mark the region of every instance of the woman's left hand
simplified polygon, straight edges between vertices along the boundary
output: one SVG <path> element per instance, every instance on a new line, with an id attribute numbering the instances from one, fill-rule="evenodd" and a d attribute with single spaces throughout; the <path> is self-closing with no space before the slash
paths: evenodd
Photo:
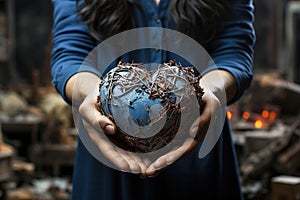
<path id="1" fill-rule="evenodd" d="M 182 145 L 166 154 L 160 157 L 151 164 L 143 175 L 148 177 L 152 177 L 158 174 L 162 170 L 174 163 L 178 159 L 193 151 L 200 142 L 204 140 L 207 135 L 209 128 L 215 129 L 217 127 L 210 127 L 211 125 L 215 126 L 214 122 L 217 120 L 221 124 L 220 119 L 225 120 L 226 111 L 224 112 L 227 102 L 231 100 L 235 95 L 237 90 L 236 85 L 235 79 L 227 72 L 222 70 L 217 70 L 207 73 L 202 79 L 202 88 L 204 88 L 204 94 L 201 101 L 200 111 L 200 115 L 193 123 L 190 128 L 188 133 L 184 133 L 189 135 L 185 137 L 185 141 L 183 141 Z"/>
<path id="2" fill-rule="evenodd" d="M 167 167 L 183 156 L 193 151 L 199 142 L 203 141 L 207 132 L 210 122 L 211 117 L 214 113 L 221 105 L 218 99 L 213 93 L 209 91 L 205 91 L 205 93 L 202 98 L 200 109 L 200 115 L 194 122 L 190 128 L 189 132 L 185 134 L 190 134 L 187 136 L 185 136 L 185 140 L 182 145 L 166 154 L 160 157 L 149 166 L 146 171 L 143 175 L 148 177 L 152 177 L 156 175 L 163 169 Z"/>

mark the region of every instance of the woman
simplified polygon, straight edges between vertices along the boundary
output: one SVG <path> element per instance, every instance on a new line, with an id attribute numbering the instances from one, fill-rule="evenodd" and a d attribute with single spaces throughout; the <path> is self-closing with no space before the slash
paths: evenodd
<path id="1" fill-rule="evenodd" d="M 203 109 L 200 117 L 190 129 L 190 134 L 205 134 L 214 108 L 223 103 L 218 97 L 218 92 L 225 89 L 227 105 L 237 101 L 249 86 L 253 77 L 252 73 L 253 51 L 255 36 L 252 23 L 254 18 L 252 0 L 159 0 L 87 0 L 83 1 L 69 0 L 52 0 L 54 8 L 53 43 L 52 61 L 51 65 L 53 83 L 57 90 L 68 103 L 76 106 L 83 117 L 83 123 L 89 135 L 107 159 L 113 163 L 120 171 L 106 166 L 93 157 L 79 138 L 73 177 L 73 190 L 72 199 L 103 199 L 107 200 L 116 199 L 155 199 L 243 199 L 239 177 L 238 164 L 228 122 L 226 121 L 221 135 L 213 149 L 203 159 L 198 156 L 200 140 L 194 140 L 191 146 L 183 146 L 162 156 L 153 162 L 126 155 L 112 149 L 110 145 L 101 139 L 96 130 L 102 129 L 108 134 L 113 134 L 117 131 L 115 124 L 106 117 L 95 111 L 95 100 L 98 94 L 98 85 L 101 79 L 96 72 L 87 70 L 78 72 L 83 61 L 93 48 L 106 39 L 122 31 L 140 27 L 157 27 L 174 29 L 192 37 L 208 51 L 218 68 L 204 73 L 202 79 L 203 87 L 206 91 L 203 97 Z M 147 54 L 143 51 L 127 53 L 122 59 L 129 61 L 164 63 L 176 55 L 156 49 L 150 49 Z M 77 78 L 81 80 L 90 80 L 72 90 Z M 217 73 L 223 81 L 210 81 Z M 177 57 L 177 61 L 186 62 Z"/>

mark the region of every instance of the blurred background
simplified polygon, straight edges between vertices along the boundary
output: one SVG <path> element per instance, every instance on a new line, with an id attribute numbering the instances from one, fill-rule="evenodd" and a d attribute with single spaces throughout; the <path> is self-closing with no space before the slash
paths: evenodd
<path id="1" fill-rule="evenodd" d="M 0 0 L 0 199 L 11 199 L 15 200 L 32 199 L 69 199 L 72 189 L 71 184 L 73 164 L 77 140 L 76 131 L 74 127 L 71 108 L 64 102 L 51 85 L 50 70 L 52 14 L 52 5 L 50 0 Z M 244 195 L 246 200 L 254 199 L 258 200 L 295 200 L 300 198 L 300 99 L 300 1 L 282 0 L 254 0 L 255 8 L 255 26 L 257 37 L 255 48 L 254 72 L 255 76 L 252 86 L 238 102 L 228 107 L 227 114 L 233 130 L 233 137 L 238 155 Z"/>

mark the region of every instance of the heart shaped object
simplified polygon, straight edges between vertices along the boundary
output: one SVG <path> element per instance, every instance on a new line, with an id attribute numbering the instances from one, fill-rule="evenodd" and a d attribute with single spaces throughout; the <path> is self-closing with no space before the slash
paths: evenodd
<path id="1" fill-rule="evenodd" d="M 99 88 L 99 94 L 97 102 L 97 109 L 104 115 L 108 116 L 116 125 L 118 129 L 117 133 L 113 135 L 105 134 L 114 144 L 123 149 L 132 152 L 145 153 L 155 151 L 167 145 L 176 135 L 181 122 L 181 114 L 184 108 L 180 105 L 188 105 L 190 97 L 193 93 L 197 97 L 199 105 L 203 94 L 203 90 L 199 85 L 200 76 L 195 75 L 192 67 L 183 67 L 172 61 L 159 65 L 156 70 L 148 70 L 144 68 L 142 64 L 121 62 L 104 76 Z"/>

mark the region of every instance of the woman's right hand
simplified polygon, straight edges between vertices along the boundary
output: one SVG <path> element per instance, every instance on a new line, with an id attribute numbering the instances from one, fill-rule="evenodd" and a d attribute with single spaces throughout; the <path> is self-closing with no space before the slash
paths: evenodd
<path id="1" fill-rule="evenodd" d="M 117 130 L 116 125 L 108 118 L 100 113 L 96 108 L 96 104 L 97 98 L 99 94 L 99 84 L 101 83 L 101 79 L 97 75 L 87 72 L 80 72 L 70 78 L 66 86 L 66 94 L 69 99 L 72 100 L 73 108 L 79 111 L 79 113 L 83 121 L 84 128 L 85 128 L 92 142 L 94 142 L 98 148 L 105 158 L 109 160 L 114 166 L 114 168 L 125 172 L 129 172 L 137 174 L 143 174 L 146 170 L 149 165 L 150 165 L 150 161 L 144 158 L 141 158 L 133 154 L 129 154 L 129 153 L 113 145 L 111 141 L 104 134 L 115 134 Z"/>

